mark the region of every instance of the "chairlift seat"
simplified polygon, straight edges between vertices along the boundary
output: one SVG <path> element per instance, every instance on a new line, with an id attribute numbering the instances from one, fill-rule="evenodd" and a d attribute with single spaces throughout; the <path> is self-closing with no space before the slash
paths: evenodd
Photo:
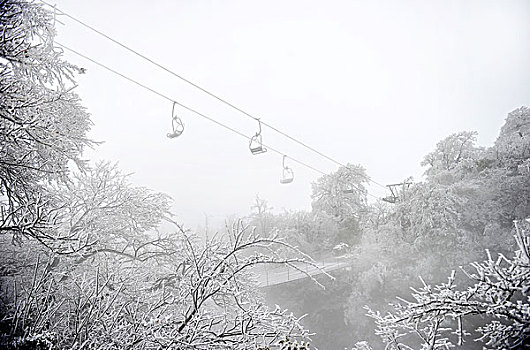
<path id="1" fill-rule="evenodd" d="M 265 153 L 267 150 L 260 145 L 258 145 L 254 147 L 250 147 L 250 149 L 251 153 L 255 155 L 263 153 Z"/>
<path id="2" fill-rule="evenodd" d="M 293 180 L 293 178 L 282 178 L 281 180 L 280 178 L 280 183 L 283 184 L 287 184 L 292 182 Z"/>
<path id="3" fill-rule="evenodd" d="M 287 184 L 292 182 L 294 178 L 294 174 L 291 168 L 285 167 L 283 170 L 281 180 L 280 178 L 280 183 L 283 184 Z"/>
<path id="4" fill-rule="evenodd" d="M 255 155 L 263 153 L 267 151 L 267 149 L 263 147 L 261 135 L 257 134 L 256 135 L 252 137 L 249 143 L 249 148 L 252 154 Z"/>
<path id="5" fill-rule="evenodd" d="M 170 133 L 167 134 L 167 137 L 172 139 L 177 137 L 181 135 L 183 131 L 184 130 L 175 130 L 174 132 Z"/>

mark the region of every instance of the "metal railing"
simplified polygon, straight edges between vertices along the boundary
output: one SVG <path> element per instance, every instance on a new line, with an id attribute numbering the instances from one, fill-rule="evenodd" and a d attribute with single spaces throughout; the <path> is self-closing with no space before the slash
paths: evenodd
<path id="1" fill-rule="evenodd" d="M 280 267 L 271 268 L 266 266 L 256 272 L 258 283 L 260 287 L 267 287 L 299 280 L 304 278 L 308 278 L 308 275 L 316 276 L 326 272 L 326 273 L 351 266 L 354 260 L 351 257 L 347 258 L 342 256 L 315 262 L 317 267 L 306 264 L 300 265 L 300 270 L 283 265 Z"/>

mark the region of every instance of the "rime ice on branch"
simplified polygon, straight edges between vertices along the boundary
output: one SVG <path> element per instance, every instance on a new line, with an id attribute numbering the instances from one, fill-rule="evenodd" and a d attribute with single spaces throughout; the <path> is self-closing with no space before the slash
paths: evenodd
<path id="1" fill-rule="evenodd" d="M 530 334 L 530 254 L 529 219 L 515 222 L 515 238 L 518 248 L 512 259 L 500 254 L 496 258 L 487 250 L 487 260 L 471 264 L 473 271 L 461 270 L 472 282 L 472 286 L 464 290 L 458 290 L 455 281 L 455 272 L 449 277 L 448 282 L 433 286 L 428 285 L 422 280 L 423 286 L 412 294 L 414 301 L 408 301 L 399 297 L 400 302 L 393 305 L 394 311 L 385 315 L 368 309 L 368 315 L 374 319 L 377 325 L 376 333 L 381 336 L 388 349 L 445 349 L 459 345 L 463 345 L 465 341 L 474 341 L 470 334 L 478 334 L 477 340 L 483 342 L 487 349 L 513 349 L 528 345 Z M 472 324 L 466 321 L 471 315 L 482 315 L 484 323 L 476 329 L 465 329 Z M 359 343 L 356 349 L 366 349 L 366 344 Z"/>
<path id="2" fill-rule="evenodd" d="M 74 86 L 73 76 L 82 70 L 61 59 L 62 52 L 52 44 L 55 35 L 53 14 L 43 9 L 41 5 L 23 1 L 6 0 L 0 3 L 0 109 L 0 232 L 10 234 L 17 242 L 24 237 L 45 238 L 54 224 L 53 211 L 50 207 L 46 183 L 66 181 L 68 173 L 68 162 L 72 161 L 82 166 L 80 155 L 84 147 L 94 144 L 85 137 L 91 125 L 89 116 L 81 105 L 78 96 L 70 91 Z"/>

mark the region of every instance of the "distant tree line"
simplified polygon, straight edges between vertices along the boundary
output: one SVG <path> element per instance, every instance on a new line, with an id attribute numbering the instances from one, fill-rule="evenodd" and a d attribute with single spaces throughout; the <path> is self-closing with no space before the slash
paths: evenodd
<path id="1" fill-rule="evenodd" d="M 528 271 L 520 258 L 526 255 L 528 230 L 525 219 L 530 217 L 530 108 L 522 107 L 509 113 L 496 141 L 492 147 L 476 147 L 476 132 L 461 132 L 453 134 L 437 143 L 435 149 L 425 157 L 422 163 L 426 168 L 424 181 L 416 182 L 406 178 L 402 182 L 414 182 L 402 191 L 394 204 L 381 201 L 367 204 L 365 187 L 367 178 L 362 167 L 349 164 L 334 173 L 324 176 L 313 184 L 313 211 L 286 212 L 274 215 L 263 208 L 249 216 L 257 227 L 267 227 L 269 232 L 280 232 L 287 241 L 315 256 L 326 256 L 343 243 L 349 245 L 354 263 L 348 279 L 351 283 L 351 294 L 344 317 L 350 327 L 354 338 L 367 340 L 375 346 L 386 346 L 393 349 L 444 349 L 453 345 L 467 348 L 515 348 L 526 346 L 528 311 Z M 458 312 L 445 305 L 429 314 L 426 303 L 442 303 L 439 299 L 457 291 L 456 285 L 461 287 L 459 298 L 481 298 L 482 306 L 474 311 L 468 309 Z M 480 274 L 458 274 L 447 283 L 432 287 L 428 281 L 442 281 L 452 274 L 453 269 L 471 264 Z M 425 280 L 413 296 L 414 302 L 403 302 L 394 308 L 395 296 L 407 293 L 408 288 L 420 281 L 419 276 Z M 508 283 L 512 291 L 509 295 L 493 296 L 481 294 L 485 283 L 491 283 L 491 295 L 500 283 Z M 494 272 L 495 254 L 500 254 L 501 268 L 517 266 L 517 276 L 507 277 Z M 448 337 L 445 333 L 464 318 L 468 318 L 466 332 L 463 327 L 455 338 Z M 505 308 L 505 315 L 493 313 L 495 308 Z M 486 262 L 480 264 L 486 251 L 491 252 Z M 517 318 L 506 316 L 509 312 L 520 313 Z M 466 287 L 477 292 L 465 294 Z M 367 318 L 365 304 L 371 307 Z M 411 339 L 410 333 L 415 333 L 419 339 Z M 479 344 L 469 340 L 480 339 Z M 489 275 L 487 281 L 479 279 Z M 330 342 L 337 340 L 329 335 Z M 380 314 L 373 309 L 384 310 Z M 519 221 L 518 229 L 513 225 Z"/>

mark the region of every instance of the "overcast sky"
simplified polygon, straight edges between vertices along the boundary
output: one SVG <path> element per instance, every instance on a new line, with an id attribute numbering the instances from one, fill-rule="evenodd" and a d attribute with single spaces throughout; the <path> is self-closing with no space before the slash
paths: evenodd
<path id="1" fill-rule="evenodd" d="M 163 1 L 101 0 L 83 1 L 62 0 L 54 2 L 58 8 L 98 29 L 294 137 L 343 163 L 362 164 L 372 179 L 383 184 L 399 182 L 409 176 L 421 181 L 422 170 L 419 163 L 438 141 L 454 132 L 472 130 L 479 131 L 479 144 L 487 146 L 493 143 L 508 112 L 530 102 L 530 1 L 521 0 L 359 1 Z M 269 201 L 276 211 L 310 209 L 311 184 L 320 174 L 287 160 L 295 172 L 295 182 L 280 186 L 281 156 L 272 152 L 251 156 L 247 141 L 185 110 L 178 111 L 186 127 L 184 134 L 175 140 L 165 137 L 171 127 L 171 103 L 73 54 L 66 54 L 69 60 L 87 69 L 87 74 L 79 77 L 77 89 L 95 124 L 89 136 L 106 143 L 85 154 L 87 158 L 117 161 L 134 183 L 167 193 L 174 198 L 173 210 L 179 221 L 192 228 L 204 223 L 206 214 L 212 226 L 232 214 L 246 215 L 256 194 Z M 170 97 L 250 136 L 257 131 L 257 123 L 63 16 L 58 16 L 58 41 L 145 84 Z M 268 129 L 263 130 L 263 142 L 326 173 L 336 170 L 337 165 L 310 152 Z M 387 194 L 379 188 L 370 186 L 370 193 L 378 198 Z"/>

